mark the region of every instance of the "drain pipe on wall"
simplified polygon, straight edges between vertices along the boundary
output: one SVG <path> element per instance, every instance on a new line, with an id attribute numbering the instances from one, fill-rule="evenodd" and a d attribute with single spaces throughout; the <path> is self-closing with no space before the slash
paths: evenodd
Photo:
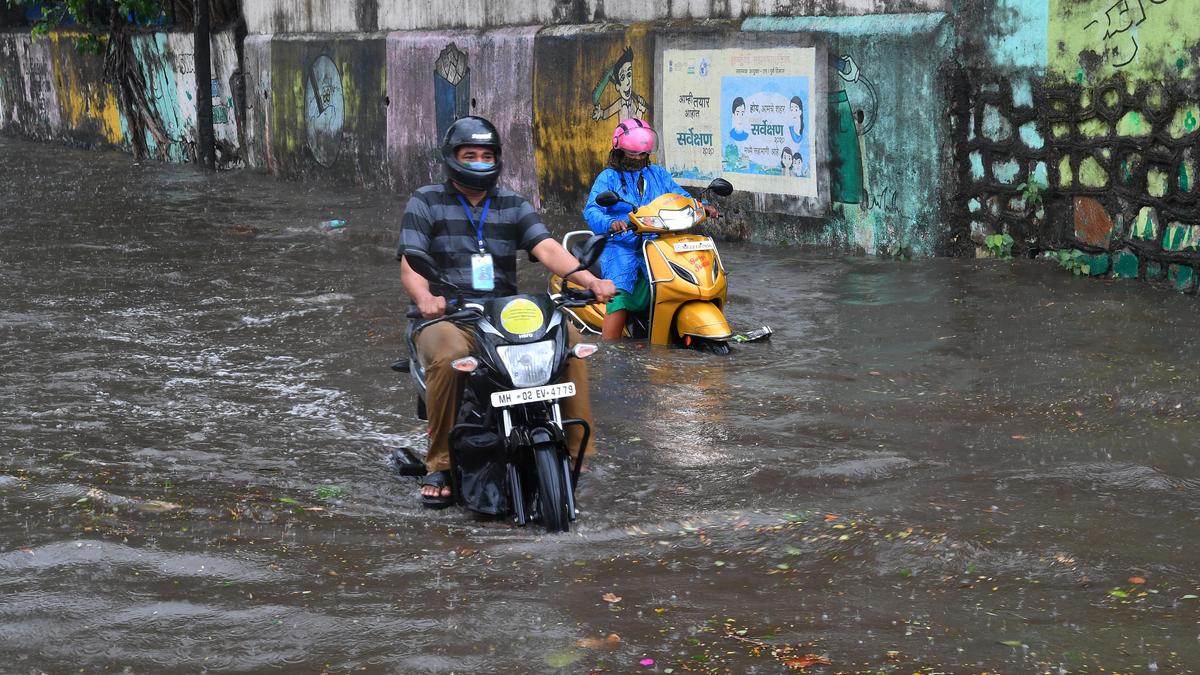
<path id="1" fill-rule="evenodd" d="M 206 169 L 215 171 L 215 155 L 213 121 L 212 86 L 210 52 L 210 15 L 209 0 L 194 0 L 194 48 L 197 118 L 197 160 Z"/>

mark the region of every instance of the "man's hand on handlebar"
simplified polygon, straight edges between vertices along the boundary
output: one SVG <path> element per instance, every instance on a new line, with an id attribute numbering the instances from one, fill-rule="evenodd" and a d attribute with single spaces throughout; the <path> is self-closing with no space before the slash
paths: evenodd
<path id="1" fill-rule="evenodd" d="M 702 204 L 708 218 L 716 218 L 720 215 L 716 207 L 709 204 Z"/>
<path id="2" fill-rule="evenodd" d="M 607 302 L 615 296 L 617 291 L 612 281 L 607 279 L 600 279 L 594 277 L 587 285 L 588 290 L 592 292 L 598 302 Z"/>
<path id="3" fill-rule="evenodd" d="M 437 318 L 445 314 L 447 306 L 446 298 L 442 296 L 429 296 L 429 297 L 416 303 L 419 310 L 423 318 L 428 319 L 432 319 Z"/>
<path id="4" fill-rule="evenodd" d="M 629 230 L 630 224 L 628 220 L 618 219 L 613 219 L 610 224 L 610 229 L 612 233 L 617 234 L 625 232 Z"/>

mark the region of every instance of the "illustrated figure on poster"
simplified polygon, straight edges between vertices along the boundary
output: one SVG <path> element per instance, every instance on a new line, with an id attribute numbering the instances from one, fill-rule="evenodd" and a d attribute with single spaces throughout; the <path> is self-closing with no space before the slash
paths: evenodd
<path id="1" fill-rule="evenodd" d="M 781 152 L 781 174 L 785 176 L 798 177 L 808 177 L 808 171 L 804 163 L 803 156 L 797 151 L 794 155 L 790 147 L 784 147 Z"/>
<path id="2" fill-rule="evenodd" d="M 633 118 L 644 118 L 647 110 L 647 100 L 633 90 L 633 51 L 627 46 L 623 53 L 605 73 L 593 91 L 592 97 L 593 103 L 592 119 L 598 121 L 619 115 L 618 120 Z M 605 90 L 611 84 L 616 90 L 618 97 L 605 108 L 600 105 Z"/>
<path id="3" fill-rule="evenodd" d="M 800 96 L 794 96 L 790 99 L 789 106 L 789 113 L 791 120 L 789 127 L 789 133 L 793 143 L 799 144 L 803 141 L 804 125 L 804 108 L 803 101 Z"/>
<path id="4" fill-rule="evenodd" d="M 747 124 L 746 107 L 745 100 L 739 96 L 733 100 L 731 107 L 732 115 L 732 120 L 730 134 L 731 139 L 735 141 L 740 142 L 747 140 L 750 134 Z"/>

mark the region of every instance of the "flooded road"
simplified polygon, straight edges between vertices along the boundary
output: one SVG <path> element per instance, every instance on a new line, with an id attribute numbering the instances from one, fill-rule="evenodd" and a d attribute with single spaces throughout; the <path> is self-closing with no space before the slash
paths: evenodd
<path id="1" fill-rule="evenodd" d="M 553 536 L 420 508 L 414 483 L 389 473 L 388 448 L 423 443 L 409 382 L 386 367 L 402 353 L 403 301 L 393 250 L 403 198 L 239 173 L 207 176 L 189 167 L 135 163 L 125 156 L 0 139 L 0 658 L 4 672 L 217 670 L 303 672 L 795 672 L 1178 672 L 1200 669 L 1200 399 L 1194 359 L 1200 319 L 1195 300 L 1135 283 L 1077 279 L 1045 263 L 831 258 L 770 247 L 721 245 L 731 280 L 730 315 L 741 330 L 771 323 L 777 336 L 724 357 L 624 344 L 604 348 L 591 362 L 599 457 L 578 493 L 582 514 L 571 534 Z M 526 265 L 522 283 L 534 288 L 543 275 Z M 331 217 L 348 221 L 340 232 L 320 228 Z"/>

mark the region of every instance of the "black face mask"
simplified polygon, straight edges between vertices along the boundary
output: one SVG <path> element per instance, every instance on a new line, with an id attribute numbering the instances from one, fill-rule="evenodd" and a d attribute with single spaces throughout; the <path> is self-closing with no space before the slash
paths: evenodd
<path id="1" fill-rule="evenodd" d="M 639 171 L 645 168 L 649 165 L 649 155 L 638 159 L 629 158 L 622 151 L 616 150 L 610 158 L 610 164 L 612 167 L 622 171 Z"/>

